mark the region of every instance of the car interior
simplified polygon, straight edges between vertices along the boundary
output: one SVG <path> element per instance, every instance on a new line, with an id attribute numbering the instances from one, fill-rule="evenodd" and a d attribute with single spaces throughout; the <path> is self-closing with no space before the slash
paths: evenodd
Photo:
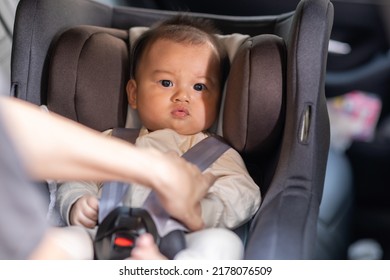
<path id="1" fill-rule="evenodd" d="M 68 0 L 60 1 L 38 0 L 7 0 L 0 3 L 1 83 L 10 89 L 10 94 L 38 105 L 46 105 L 49 109 L 100 131 L 113 127 L 132 127 L 137 125 L 136 115 L 128 109 L 123 87 L 128 77 L 130 34 L 128 29 L 139 26 L 149 26 L 158 20 L 183 12 L 194 16 L 212 19 L 225 36 L 237 33 L 250 36 L 240 46 L 232 58 L 218 133 L 243 155 L 251 175 L 259 183 L 264 197 L 259 211 L 250 223 L 237 230 L 246 245 L 246 259 L 330 259 L 389 258 L 390 209 L 386 201 L 389 176 L 386 172 L 390 161 L 390 132 L 388 87 L 389 81 L 387 74 L 390 64 L 388 53 L 390 39 L 390 5 L 385 1 L 310 0 L 244 1 L 217 1 L 155 0 Z M 332 137 L 334 124 L 328 102 L 357 91 L 380 100 L 381 107 L 371 139 L 351 138 L 343 150 L 336 146 Z M 377 255 L 366 253 L 375 246 Z M 41 184 L 42 191 L 47 192 L 47 185 Z M 75 80 L 84 81 L 75 88 Z M 105 117 L 95 113 L 98 107 Z M 104 76 L 108 72 L 112 73 L 109 80 Z M 268 107 L 264 108 L 264 100 L 269 100 Z"/>

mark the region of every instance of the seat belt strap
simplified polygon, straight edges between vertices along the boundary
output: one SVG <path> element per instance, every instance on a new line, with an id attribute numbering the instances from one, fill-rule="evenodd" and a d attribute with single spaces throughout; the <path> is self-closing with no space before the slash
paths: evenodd
<path id="1" fill-rule="evenodd" d="M 113 209 L 117 207 L 122 206 L 122 201 L 125 196 L 126 192 L 128 191 L 129 185 L 125 183 L 113 181 L 104 184 L 102 188 L 102 192 L 99 207 L 98 222 L 101 223 L 104 219 Z M 112 136 L 122 139 L 134 144 L 139 134 L 139 129 L 121 128 L 114 128 L 112 131 Z"/>
<path id="2" fill-rule="evenodd" d="M 205 170 L 215 161 L 226 151 L 230 148 L 223 138 L 217 135 L 213 135 L 204 139 L 195 145 L 185 153 L 181 156 L 186 160 L 196 165 L 202 173 Z"/>
<path id="3" fill-rule="evenodd" d="M 112 131 L 112 136 L 125 140 L 133 144 L 135 144 L 137 138 L 138 138 L 140 131 L 139 129 L 125 128 L 121 128 L 117 127 L 119 128 L 114 128 Z"/>
<path id="4" fill-rule="evenodd" d="M 122 206 L 122 201 L 125 196 L 126 192 L 128 191 L 129 185 L 121 182 L 113 181 L 112 182 L 104 183 L 102 189 L 101 198 L 99 204 L 98 221 L 100 225 L 104 219 L 111 211 L 117 207 Z"/>

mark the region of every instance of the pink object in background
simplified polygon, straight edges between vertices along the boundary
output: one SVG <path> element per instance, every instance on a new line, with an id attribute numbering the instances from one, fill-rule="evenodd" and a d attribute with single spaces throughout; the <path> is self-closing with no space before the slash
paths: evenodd
<path id="1" fill-rule="evenodd" d="M 328 100 L 328 109 L 331 127 L 331 141 L 332 145 L 339 149 L 347 149 L 353 140 L 366 141 L 371 141 L 375 135 L 375 131 L 380 114 L 382 105 L 381 100 L 376 95 L 359 91 L 353 91 L 341 96 L 336 97 Z"/>

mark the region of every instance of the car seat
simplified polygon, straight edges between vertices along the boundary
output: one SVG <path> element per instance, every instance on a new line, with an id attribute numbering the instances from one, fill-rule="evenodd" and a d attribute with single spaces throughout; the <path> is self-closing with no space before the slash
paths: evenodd
<path id="1" fill-rule="evenodd" d="M 246 245 L 245 259 L 314 259 L 318 213 L 322 195 L 329 144 L 329 122 L 324 91 L 324 84 L 327 49 L 333 19 L 333 5 L 327 0 L 302 0 L 293 12 L 272 16 L 238 17 L 196 13 L 187 13 L 192 16 L 210 18 L 224 34 L 240 33 L 250 35 L 239 48 L 232 61 L 217 131 L 242 155 L 252 176 L 261 188 L 263 199 L 260 209 L 247 226 L 241 228 L 239 233 Z M 113 127 L 136 126 L 135 116 L 128 108 L 125 96 L 124 86 L 129 76 L 129 27 L 149 26 L 158 20 L 177 14 L 177 12 L 125 7 L 115 7 L 86 0 L 21 0 L 17 11 L 15 23 L 11 73 L 13 95 L 39 105 L 45 104 L 51 110 L 100 131 Z"/>
<path id="2" fill-rule="evenodd" d="M 317 259 L 346 259 L 348 247 L 352 241 L 352 220 L 354 208 L 355 191 L 353 187 L 352 178 L 353 174 L 350 161 L 346 154 L 332 147 L 332 142 L 329 153 L 324 185 L 324 193 L 320 209 L 318 221 L 318 234 L 315 257 Z M 253 1 L 249 0 L 236 1 L 232 0 L 225 0 L 223 5 L 217 2 L 212 2 L 205 0 L 192 1 L 186 0 L 169 0 L 147 1 L 148 5 L 139 1 L 124 0 L 121 5 L 149 7 L 153 4 L 155 9 L 166 10 L 187 11 L 221 15 L 244 16 L 272 15 L 285 13 L 294 10 L 300 0 L 278 0 L 274 1 L 262 0 Z M 340 10 L 351 12 L 351 4 L 346 4 L 341 1 L 332 1 L 336 11 L 329 44 L 327 66 L 327 77 L 325 85 L 325 95 L 329 97 L 335 94 L 331 82 L 335 76 L 333 72 L 328 72 L 336 67 L 344 64 L 340 59 L 345 59 L 337 48 L 339 44 L 344 44 L 340 40 L 339 27 L 336 23 L 344 22 L 345 14 Z M 340 83 L 350 83 L 355 85 L 368 80 L 359 78 L 349 79 L 341 73 L 337 87 L 340 91 Z M 378 75 L 378 71 L 373 72 L 370 76 L 370 83 L 375 84 L 374 78 L 383 77 L 386 72 L 382 66 L 382 75 Z M 377 29 L 370 30 L 370 35 L 374 34 L 383 40 L 383 34 Z M 372 17 L 365 17 L 370 24 L 376 26 L 372 21 Z M 107 2 L 117 2 L 114 0 L 96 0 Z M 353 47 L 353 53 L 361 54 L 361 50 L 356 52 Z M 372 45 L 371 36 L 367 43 Z M 357 34 L 361 34 L 362 30 L 358 30 Z M 340 35 L 348 34 L 345 32 Z"/>

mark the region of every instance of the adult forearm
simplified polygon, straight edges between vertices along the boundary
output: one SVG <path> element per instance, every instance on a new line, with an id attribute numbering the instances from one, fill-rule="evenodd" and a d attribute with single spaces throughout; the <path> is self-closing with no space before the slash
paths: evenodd
<path id="1" fill-rule="evenodd" d="M 100 133 L 56 114 L 43 112 L 36 106 L 17 99 L 0 97 L 0 102 L 2 118 L 26 168 L 31 177 L 35 179 L 80 180 L 91 180 L 96 181 L 113 180 L 138 183 L 144 185 L 149 186 L 156 191 L 163 205 L 170 214 L 183 222 L 191 229 L 198 229 L 203 226 L 199 209 L 199 202 L 216 178 L 211 174 L 202 174 L 197 167 L 187 162 L 176 155 L 169 155 L 153 150 L 140 149 L 122 140 L 104 136 Z"/>
<path id="2" fill-rule="evenodd" d="M 142 170 L 141 166 L 145 155 L 130 144 L 116 139 L 108 139 L 96 131 L 87 128 L 53 113 L 44 113 L 36 106 L 16 99 L 8 98 L 1 98 L 3 116 L 8 131 L 30 175 L 36 179 L 59 179 L 68 180 L 72 179 L 85 180 L 122 179 L 126 181 L 130 179 L 142 181 L 143 176 L 136 170 Z"/>

